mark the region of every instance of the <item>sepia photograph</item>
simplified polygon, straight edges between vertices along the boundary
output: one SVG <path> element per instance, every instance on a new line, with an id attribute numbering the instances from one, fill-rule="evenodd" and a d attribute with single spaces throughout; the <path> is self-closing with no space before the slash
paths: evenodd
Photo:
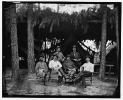
<path id="1" fill-rule="evenodd" d="M 70 98 L 111 98 L 120 98 L 121 96 L 121 55 L 121 14 L 122 2 L 73 2 L 67 1 L 59 2 L 32 1 L 28 2 L 20 1 L 2 1 L 2 98 L 19 97 L 50 98 L 54 97 L 61 98 L 67 97 Z"/>

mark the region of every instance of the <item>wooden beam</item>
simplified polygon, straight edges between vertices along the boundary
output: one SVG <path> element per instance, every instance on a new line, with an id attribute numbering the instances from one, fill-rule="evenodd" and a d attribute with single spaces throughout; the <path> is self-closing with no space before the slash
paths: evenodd
<path id="1" fill-rule="evenodd" d="M 114 72 L 105 72 L 105 74 L 114 74 Z M 94 74 L 98 73 L 97 74 L 100 72 L 93 72 Z"/>
<path id="2" fill-rule="evenodd" d="M 88 21 L 88 23 L 102 23 L 102 21 L 98 20 L 90 20 L 92 21 Z"/>

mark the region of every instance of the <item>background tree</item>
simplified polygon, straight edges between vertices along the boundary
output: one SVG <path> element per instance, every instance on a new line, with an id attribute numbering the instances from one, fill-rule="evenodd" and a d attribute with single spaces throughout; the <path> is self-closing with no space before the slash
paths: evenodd
<path id="1" fill-rule="evenodd" d="M 102 80 L 104 80 L 105 75 L 105 71 L 106 57 L 106 42 L 107 28 L 107 6 L 106 5 L 102 5 L 102 9 L 104 10 L 103 14 L 102 25 L 102 29 L 101 42 L 101 58 L 100 65 L 99 78 Z"/>
<path id="2" fill-rule="evenodd" d="M 18 42 L 17 33 L 17 29 L 16 14 L 16 5 L 14 4 L 12 4 L 10 8 L 11 9 L 10 13 L 10 17 L 11 31 L 11 45 L 12 59 L 11 58 L 12 62 L 12 80 L 17 80 L 15 79 L 19 78 L 19 62 L 18 47 Z"/>
<path id="3" fill-rule="evenodd" d="M 118 7 L 116 5 L 115 10 L 115 25 L 116 33 L 116 37 L 117 49 L 117 74 L 119 74 L 119 31 L 118 26 L 119 28 L 118 23 Z"/>
<path id="4" fill-rule="evenodd" d="M 34 59 L 34 40 L 33 27 L 32 19 L 33 13 L 33 4 L 28 4 L 28 9 L 27 22 L 27 29 L 28 27 L 27 31 L 27 35 L 28 47 L 28 71 L 29 73 L 33 73 L 34 71 L 35 64 Z"/>

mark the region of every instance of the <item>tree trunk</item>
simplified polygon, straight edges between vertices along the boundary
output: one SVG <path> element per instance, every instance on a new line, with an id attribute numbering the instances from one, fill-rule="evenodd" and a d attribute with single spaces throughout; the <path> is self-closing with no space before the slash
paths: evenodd
<path id="1" fill-rule="evenodd" d="M 117 50 L 117 76 L 119 73 L 119 62 L 120 64 L 119 59 L 119 36 L 118 23 L 118 7 L 116 7 L 115 10 L 115 22 L 116 34 L 116 38 Z"/>
<path id="2" fill-rule="evenodd" d="M 28 71 L 29 73 L 33 73 L 34 71 L 35 64 L 34 59 L 34 37 L 32 23 L 32 14 L 33 8 L 32 10 L 33 6 L 32 4 L 28 4 L 28 16 L 27 23 L 28 27 L 27 25 L 28 29 L 28 33 L 27 31 L 28 37 L 27 36 L 28 40 L 27 38 L 28 42 Z"/>
<path id="3" fill-rule="evenodd" d="M 46 36 L 45 38 L 45 51 L 46 49 Z M 46 51 L 45 53 L 45 63 L 46 61 Z"/>
<path id="4" fill-rule="evenodd" d="M 39 27 L 39 46 L 40 50 L 39 51 L 39 55 L 41 52 L 41 32 Z M 40 2 L 38 5 L 38 12 L 40 12 Z M 40 25 L 40 24 L 39 23 L 39 25 Z"/>
<path id="5" fill-rule="evenodd" d="M 11 45 L 12 59 L 11 58 L 12 64 L 12 80 L 14 80 L 15 81 L 18 77 L 19 79 L 19 62 L 18 47 L 18 42 L 17 33 L 17 29 L 16 14 L 16 8 L 15 4 L 12 4 L 11 9 L 10 19 L 11 21 Z"/>
<path id="6" fill-rule="evenodd" d="M 100 67 L 99 78 L 102 80 L 104 80 L 105 74 L 105 70 L 106 56 L 106 38 L 107 24 L 107 9 L 105 4 L 104 6 L 104 10 L 102 22 L 102 30 L 101 43 L 101 56 Z"/>
<path id="7" fill-rule="evenodd" d="M 59 13 L 59 4 L 57 4 L 57 13 Z"/>

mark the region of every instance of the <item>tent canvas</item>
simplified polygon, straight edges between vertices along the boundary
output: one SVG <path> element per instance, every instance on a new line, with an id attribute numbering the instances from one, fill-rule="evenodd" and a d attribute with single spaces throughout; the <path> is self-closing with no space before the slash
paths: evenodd
<path id="1" fill-rule="evenodd" d="M 49 49 L 47 49 L 40 52 L 43 53 L 47 53 L 51 55 L 52 55 L 52 52 L 51 52 L 54 48 L 55 50 L 57 46 L 60 46 L 61 48 L 61 53 L 62 51 L 65 56 L 66 56 L 66 55 L 71 53 L 72 51 L 72 46 L 75 45 L 76 45 L 77 51 L 79 52 L 83 62 L 84 60 L 85 62 L 85 56 L 88 55 L 92 56 L 88 53 L 90 52 L 88 52 L 82 48 L 80 44 L 78 42 L 73 34 L 71 34 L 68 38 L 62 41 L 60 42 L 62 43 L 58 43 L 58 44 L 53 46 Z M 23 45 L 27 43 L 24 37 L 23 40 L 21 37 L 19 40 L 19 48 L 24 51 L 24 53 L 28 54 L 27 53 L 27 48 L 24 46 Z M 38 51 L 39 51 L 39 46 L 35 44 L 34 47 L 35 45 L 34 49 Z M 34 54 L 36 55 L 36 59 L 38 55 L 39 55 L 41 54 Z"/>
<path id="2" fill-rule="evenodd" d="M 57 46 L 60 46 L 61 50 L 61 51 L 64 55 L 65 57 L 68 53 L 69 55 L 72 51 L 72 46 L 75 45 L 76 45 L 76 48 L 78 52 L 79 52 L 82 59 L 82 62 L 85 62 L 85 57 L 86 55 L 90 55 L 91 58 L 93 58 L 92 55 L 88 54 L 90 53 L 88 52 L 82 48 L 82 47 L 78 42 L 72 33 L 68 38 L 64 40 L 60 43 L 58 43 L 58 44 L 54 46 L 49 49 L 43 51 L 40 53 L 45 53 L 43 52 L 48 53 L 50 53 L 50 57 L 53 53 L 52 51 L 51 53 L 51 50 L 56 49 Z M 92 61 L 94 60 L 92 59 L 91 59 Z"/>
<path id="3" fill-rule="evenodd" d="M 72 34 L 67 38 L 69 39 L 65 39 L 67 40 L 61 45 L 60 44 L 61 49 L 61 53 L 62 51 L 64 55 L 70 54 L 72 51 L 72 46 L 75 45 L 76 45 L 76 48 L 80 55 L 83 63 L 84 61 L 85 63 L 85 56 L 90 55 L 91 58 L 92 56 L 88 53 L 90 52 L 88 52 L 82 48 L 82 47 L 78 42 L 73 34 Z M 93 60 L 92 58 L 91 60 Z"/>

